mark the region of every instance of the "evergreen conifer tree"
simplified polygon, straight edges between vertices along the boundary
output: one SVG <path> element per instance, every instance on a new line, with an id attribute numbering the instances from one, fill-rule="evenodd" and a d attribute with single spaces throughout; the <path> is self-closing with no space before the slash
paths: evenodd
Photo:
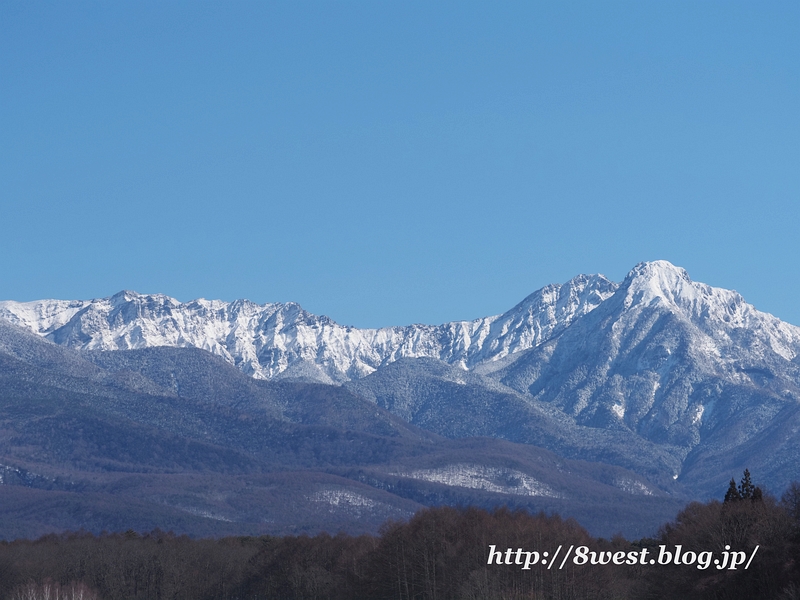
<path id="1" fill-rule="evenodd" d="M 748 469 L 745 469 L 739 488 L 739 495 L 741 499 L 752 499 L 756 487 L 752 484 L 750 474 Z"/>
<path id="2" fill-rule="evenodd" d="M 738 490 L 734 479 L 733 478 L 730 480 L 729 487 L 724 498 L 724 503 L 727 503 L 739 500 L 741 499 L 740 493 Z"/>

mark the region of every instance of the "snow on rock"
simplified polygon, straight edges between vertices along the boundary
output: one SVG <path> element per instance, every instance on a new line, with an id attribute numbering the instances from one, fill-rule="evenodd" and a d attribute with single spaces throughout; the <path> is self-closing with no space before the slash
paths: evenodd
<path id="1" fill-rule="evenodd" d="M 243 299 L 232 302 L 200 299 L 183 303 L 162 294 L 145 295 L 126 290 L 108 298 L 80 301 L 44 300 L 29 302 L 0 301 L 0 317 L 67 347 L 91 350 L 122 350 L 161 346 L 202 348 L 222 357 L 255 378 L 298 377 L 331 383 L 363 378 L 381 366 L 402 358 L 435 358 L 465 369 L 482 368 L 487 374 L 506 357 L 537 347 L 566 331 L 575 322 L 603 305 L 614 319 L 609 349 L 629 345 L 650 331 L 642 316 L 656 310 L 670 313 L 696 331 L 690 351 L 698 364 L 706 364 L 708 372 L 722 368 L 732 377 L 743 381 L 758 374 L 751 367 L 767 355 L 791 362 L 800 352 L 800 329 L 752 307 L 737 293 L 691 281 L 685 270 L 662 260 L 638 264 L 619 285 L 600 275 L 580 275 L 562 285 L 555 284 L 539 289 L 503 315 L 441 324 L 362 329 L 340 325 L 329 318 L 309 313 L 295 303 L 271 303 L 260 305 Z M 672 364 L 671 354 L 680 348 L 665 344 L 658 358 L 661 372 Z M 628 415 L 624 403 L 609 408 L 620 420 Z"/>
<path id="2" fill-rule="evenodd" d="M 626 290 L 625 307 L 644 306 L 657 306 L 666 307 L 695 325 L 710 338 L 707 349 L 715 350 L 719 345 L 728 348 L 738 344 L 735 334 L 744 329 L 757 331 L 762 339 L 764 350 L 768 349 L 787 360 L 795 359 L 800 345 L 800 328 L 783 322 L 769 314 L 758 311 L 736 292 L 692 281 L 685 270 L 666 261 L 661 260 L 638 264 L 628 275 L 621 286 Z"/>
<path id="3" fill-rule="evenodd" d="M 594 309 L 618 287 L 600 275 L 588 276 L 581 275 L 563 285 L 550 285 L 534 293 L 504 315 L 448 323 L 437 326 L 425 325 L 364 329 L 340 325 L 329 318 L 308 313 L 295 303 L 276 303 L 260 305 L 244 300 L 226 302 L 201 299 L 183 303 L 162 294 L 146 295 L 126 290 L 111 297 L 84 301 L 43 300 L 31 302 L 0 301 L 0 317 L 67 347 L 91 350 L 123 350 L 161 346 L 202 348 L 220 356 L 256 378 L 269 379 L 279 376 L 295 365 L 302 366 L 303 373 L 313 373 L 307 365 L 316 365 L 320 373 L 311 377 L 332 383 L 365 377 L 382 365 L 404 357 L 432 357 L 467 368 L 533 347 L 564 329 L 576 318 Z"/>

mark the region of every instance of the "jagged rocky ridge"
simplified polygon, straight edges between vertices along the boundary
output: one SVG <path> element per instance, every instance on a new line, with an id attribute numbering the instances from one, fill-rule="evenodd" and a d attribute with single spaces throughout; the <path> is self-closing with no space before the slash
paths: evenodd
<path id="1" fill-rule="evenodd" d="M 108 298 L 82 301 L 44 300 L 29 302 L 0 301 L 0 317 L 61 345 L 82 350 L 127 350 L 161 346 L 201 348 L 224 358 L 247 374 L 264 380 L 294 375 L 327 382 L 359 379 L 400 358 L 434 358 L 465 369 L 491 370 L 500 366 L 491 364 L 554 339 L 582 317 L 603 305 L 603 318 L 614 324 L 609 341 L 621 352 L 641 341 L 636 337 L 652 328 L 654 315 L 671 315 L 674 325 L 693 329 L 686 357 L 705 372 L 723 370 L 725 376 L 741 382 L 759 373 L 757 363 L 790 364 L 800 351 L 800 329 L 754 308 L 735 292 L 691 281 L 686 271 L 663 260 L 637 265 L 620 285 L 600 275 L 580 275 L 562 285 L 553 284 L 536 291 L 505 314 L 444 324 L 364 329 L 340 325 L 329 318 L 310 314 L 295 303 L 257 305 L 244 299 L 231 302 L 200 299 L 183 303 L 162 294 L 144 295 L 126 290 Z M 664 357 L 646 357 L 658 362 L 662 371 L 678 359 L 666 360 L 675 349 L 666 345 Z"/>
<path id="2" fill-rule="evenodd" d="M 164 295 L 143 295 L 125 290 L 111 297 L 85 301 L 44 300 L 24 303 L 10 301 L 0 302 L 0 317 L 66 347 L 88 350 L 126 350 L 161 346 L 201 348 L 224 358 L 247 374 L 261 379 L 294 376 L 330 383 L 360 378 L 399 358 L 430 357 L 467 368 L 530 348 L 559 333 L 575 319 L 591 311 L 612 294 L 617 286 L 600 275 L 590 276 L 581 275 L 562 285 L 549 285 L 534 293 L 503 315 L 449 323 L 438 326 L 420 325 L 374 329 L 362 329 L 340 325 L 327 317 L 308 313 L 295 303 L 258 305 L 246 300 L 230 302 L 200 299 L 183 303 Z"/>

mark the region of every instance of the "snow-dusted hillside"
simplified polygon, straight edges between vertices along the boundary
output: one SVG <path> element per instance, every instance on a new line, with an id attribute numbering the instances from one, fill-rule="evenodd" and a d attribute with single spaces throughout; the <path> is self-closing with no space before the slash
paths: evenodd
<path id="1" fill-rule="evenodd" d="M 22 303 L 10 301 L 0 302 L 0 317 L 64 346 L 92 350 L 120 350 L 162 346 L 202 348 L 220 356 L 256 378 L 269 379 L 281 376 L 303 377 L 325 382 L 338 382 L 363 377 L 382 365 L 404 357 L 430 357 L 467 368 L 533 347 L 564 329 L 576 318 L 591 311 L 614 292 L 616 285 L 603 277 L 581 275 L 562 285 L 549 285 L 534 293 L 503 315 L 449 323 L 440 326 L 414 325 L 376 329 L 360 329 L 341 325 L 324 316 L 312 315 L 295 303 L 258 305 L 243 299 L 232 302 L 200 300 L 183 303 L 164 295 L 143 295 L 125 290 L 111 297 L 85 301 L 44 300 Z"/>

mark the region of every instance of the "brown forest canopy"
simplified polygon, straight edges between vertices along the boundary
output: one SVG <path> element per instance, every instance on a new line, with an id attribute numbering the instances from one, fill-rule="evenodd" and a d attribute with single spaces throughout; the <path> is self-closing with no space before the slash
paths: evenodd
<path id="1" fill-rule="evenodd" d="M 422 510 L 406 523 L 387 522 L 379 536 L 318 535 L 314 537 L 237 537 L 197 540 L 158 531 L 142 535 L 132 532 L 96 536 L 86 533 L 50 535 L 35 541 L 22 540 L 0 543 L 0 599 L 42 598 L 43 589 L 80 590 L 84 599 L 253 599 L 272 598 L 365 599 L 620 598 L 789 598 L 800 589 L 800 565 L 794 560 L 800 553 L 800 486 L 794 484 L 779 502 L 767 495 L 742 501 L 691 503 L 654 538 L 631 542 L 619 537 L 609 540 L 591 537 L 577 522 L 543 514 L 533 515 L 521 511 L 438 508 Z M 610 557 L 657 556 L 662 545 L 671 552 L 679 545 L 683 554 L 711 551 L 719 558 L 727 545 L 750 556 L 758 545 L 750 569 L 698 569 L 696 564 L 613 564 Z M 587 547 L 602 564 L 577 565 L 569 560 L 563 569 L 534 564 L 524 571 L 525 551 L 554 552 L 559 546 Z M 492 545 L 503 557 L 491 565 L 486 562 Z"/>

